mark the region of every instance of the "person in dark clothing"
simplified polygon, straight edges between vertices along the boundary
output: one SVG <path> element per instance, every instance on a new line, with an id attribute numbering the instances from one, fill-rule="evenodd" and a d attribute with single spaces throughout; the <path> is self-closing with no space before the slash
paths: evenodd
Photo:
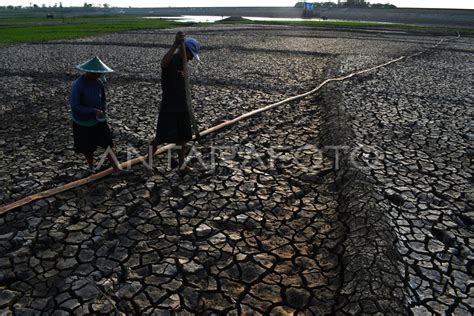
<path id="1" fill-rule="evenodd" d="M 104 86 L 99 79 L 102 74 L 113 72 L 113 70 L 106 66 L 97 56 L 84 63 L 75 67 L 84 72 L 73 84 L 70 96 L 70 105 L 72 113 L 74 146 L 76 153 L 83 153 L 88 164 L 88 170 L 93 173 L 95 172 L 93 157 L 95 150 L 99 147 L 110 150 L 108 154 L 108 158 L 114 170 L 113 173 L 118 174 L 127 173 L 127 170 L 121 170 L 115 158 L 115 155 L 112 150 L 113 145 L 112 134 L 106 120 L 106 96 Z"/>
<path id="2" fill-rule="evenodd" d="M 178 165 L 181 171 L 190 171 L 190 168 L 183 165 L 186 157 L 186 142 L 192 140 L 192 132 L 190 113 L 188 112 L 183 63 L 181 48 L 183 41 L 186 48 L 186 60 L 189 61 L 195 59 L 199 61 L 199 55 L 200 45 L 198 41 L 192 38 L 185 38 L 184 32 L 177 32 L 174 43 L 161 62 L 162 73 L 161 78 L 161 82 L 163 94 L 157 124 L 156 135 L 152 143 L 152 153 L 155 153 L 159 144 L 168 143 L 175 143 L 178 147 Z"/>

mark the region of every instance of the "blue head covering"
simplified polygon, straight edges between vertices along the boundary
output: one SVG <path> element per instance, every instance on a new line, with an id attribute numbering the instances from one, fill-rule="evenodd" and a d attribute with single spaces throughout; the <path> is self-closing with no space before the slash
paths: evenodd
<path id="1" fill-rule="evenodd" d="M 199 62 L 200 60 L 199 53 L 201 45 L 200 44 L 196 39 L 189 37 L 185 39 L 184 44 L 185 42 L 185 47 L 191 52 L 194 57 Z"/>

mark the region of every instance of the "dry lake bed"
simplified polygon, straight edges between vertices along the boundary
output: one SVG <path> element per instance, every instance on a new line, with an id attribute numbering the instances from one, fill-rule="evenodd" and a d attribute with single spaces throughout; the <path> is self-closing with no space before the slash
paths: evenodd
<path id="1" fill-rule="evenodd" d="M 439 36 L 414 32 L 267 26 L 186 27 L 185 31 L 202 42 L 202 63 L 191 67 L 192 95 L 198 124 L 202 130 L 258 108 L 310 90 L 328 78 L 334 78 L 423 51 L 418 55 L 342 82 L 331 82 L 317 93 L 280 106 L 202 138 L 190 151 L 192 172 L 182 176 L 168 166 L 166 154 L 156 157 L 152 171 L 138 164 L 132 175 L 106 178 L 12 210 L 0 216 L 0 312 L 20 315 L 85 313 L 155 315 L 216 314 L 328 315 L 333 314 L 442 314 L 471 315 L 473 303 L 474 221 L 472 179 L 474 78 L 474 41 L 473 37 Z M 87 176 L 82 157 L 74 154 L 68 97 L 72 81 L 79 75 L 74 66 L 96 55 L 117 72 L 108 77 L 109 118 L 119 159 L 123 161 L 145 153 L 155 129 L 161 95 L 159 62 L 173 41 L 175 30 L 142 30 L 53 42 L 0 47 L 0 204 L 7 204 L 24 197 Z M 433 48 L 442 38 L 449 40 Z"/>

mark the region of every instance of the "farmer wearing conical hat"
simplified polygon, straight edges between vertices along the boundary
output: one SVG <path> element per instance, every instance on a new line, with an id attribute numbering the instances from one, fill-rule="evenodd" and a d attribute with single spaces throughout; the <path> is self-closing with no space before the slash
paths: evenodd
<path id="1" fill-rule="evenodd" d="M 186 149 L 185 145 L 187 141 L 192 140 L 193 128 L 195 129 L 196 136 L 199 137 L 193 114 L 189 102 L 190 98 L 187 94 L 186 83 L 185 63 L 194 59 L 200 61 L 199 55 L 200 45 L 198 41 L 191 37 L 186 38 L 184 32 L 178 32 L 175 37 L 175 41 L 161 62 L 161 84 L 163 93 L 159 113 L 155 138 L 152 142 L 152 153 L 156 152 L 157 146 L 163 143 L 173 143 L 178 145 L 178 165 L 181 171 L 190 171 L 191 169 L 185 165 Z M 183 48 L 185 48 L 185 56 L 183 53 Z M 192 121 L 194 126 L 191 126 Z"/>
<path id="2" fill-rule="evenodd" d="M 98 57 L 95 57 L 75 67 L 84 72 L 73 84 L 70 96 L 70 105 L 72 112 L 73 130 L 74 144 L 76 153 L 83 153 L 88 164 L 88 170 L 93 173 L 95 171 L 94 166 L 94 153 L 98 146 L 108 150 L 108 158 L 114 170 L 114 174 L 126 173 L 125 169 L 121 171 L 112 149 L 113 146 L 112 135 L 106 120 L 106 96 L 104 86 L 99 78 L 104 74 L 113 72 L 113 70 L 103 63 Z"/>

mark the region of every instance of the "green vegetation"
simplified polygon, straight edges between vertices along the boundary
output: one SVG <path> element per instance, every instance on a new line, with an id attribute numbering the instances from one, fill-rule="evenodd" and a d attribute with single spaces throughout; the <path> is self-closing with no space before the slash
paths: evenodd
<path id="1" fill-rule="evenodd" d="M 8 44 L 30 42 L 38 42 L 51 40 L 75 38 L 103 33 L 142 29 L 156 29 L 173 27 L 184 24 L 165 20 L 155 19 L 147 19 L 135 17 L 110 17 L 64 18 L 66 19 L 58 18 L 53 21 L 40 17 L 24 18 L 26 17 L 10 18 L 0 18 L 0 44 Z"/>
<path id="2" fill-rule="evenodd" d="M 0 18 L 0 44 L 11 44 L 18 43 L 39 42 L 51 40 L 68 39 L 94 35 L 104 33 L 143 29 L 150 29 L 169 28 L 179 26 L 183 26 L 184 24 L 167 20 L 155 19 L 146 19 L 138 17 L 121 15 L 111 16 L 113 15 L 101 16 L 96 15 L 84 17 L 56 17 L 53 19 L 48 19 L 44 16 L 30 17 L 4 17 Z M 228 24 L 297 25 L 316 27 L 361 28 L 392 29 L 422 31 L 448 34 L 452 34 L 457 32 L 468 35 L 474 35 L 474 29 L 468 29 L 444 27 L 412 25 L 404 24 L 369 22 L 351 21 L 322 21 L 315 20 L 293 21 L 254 21 L 242 19 L 229 19 L 220 23 Z M 200 25 L 207 25 L 207 22 Z"/>

